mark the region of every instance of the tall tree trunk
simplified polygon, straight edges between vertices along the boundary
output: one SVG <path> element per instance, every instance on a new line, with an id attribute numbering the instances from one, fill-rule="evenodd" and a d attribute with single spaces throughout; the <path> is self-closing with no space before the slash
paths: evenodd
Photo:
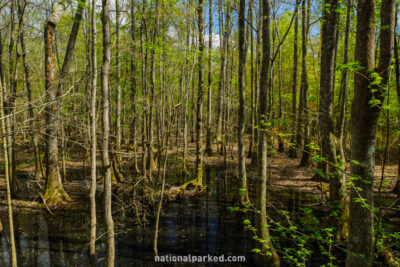
<path id="1" fill-rule="evenodd" d="M 15 22 L 15 0 L 11 0 L 10 13 L 10 24 L 9 53 L 8 52 L 9 58 L 9 96 L 6 102 L 6 115 L 11 115 L 6 118 L 7 125 L 6 130 L 7 130 L 8 148 L 9 171 L 10 173 L 9 178 L 10 180 L 11 192 L 14 193 L 18 190 L 18 183 L 16 173 L 15 141 L 15 127 L 16 123 L 15 116 L 15 106 L 17 87 L 17 83 L 18 59 L 19 55 L 18 50 L 18 44 L 15 48 L 15 57 L 14 54 Z M 18 42 L 18 36 L 17 38 L 17 44 Z"/>
<path id="2" fill-rule="evenodd" d="M 46 107 L 45 112 L 46 116 L 47 150 L 46 156 L 47 160 L 46 175 L 46 183 L 44 197 L 47 203 L 51 205 L 70 200 L 70 198 L 63 188 L 59 171 L 58 160 L 58 133 L 58 117 L 59 101 L 56 97 L 56 83 L 55 79 L 56 75 L 55 63 L 55 42 L 54 44 L 55 29 L 63 14 L 66 8 L 62 2 L 56 6 L 53 12 L 46 22 L 44 29 L 45 57 L 45 83 Z"/>
<path id="3" fill-rule="evenodd" d="M 115 117 L 116 125 L 116 147 L 117 159 L 121 158 L 119 154 L 121 150 L 121 95 L 120 78 L 121 74 L 120 53 L 120 5 L 119 0 L 116 0 L 116 25 L 115 23 L 116 31 L 116 55 L 115 53 L 116 59 L 116 114 L 116 119 Z"/>
<path id="4" fill-rule="evenodd" d="M 150 106 L 149 110 L 148 143 L 148 148 L 147 152 L 148 162 L 148 176 L 150 181 L 152 181 L 152 170 L 155 166 L 154 167 L 153 150 L 153 126 L 154 114 L 153 116 L 154 111 L 155 99 L 154 101 L 155 91 L 156 70 L 155 67 L 155 47 L 157 38 L 159 18 L 159 2 L 160 1 L 156 0 L 155 7 L 154 29 L 153 30 L 152 42 L 154 47 L 151 49 L 150 64 Z"/>
<path id="5" fill-rule="evenodd" d="M 109 76 L 111 56 L 111 49 L 110 44 L 111 40 L 110 27 L 110 21 L 109 0 L 102 0 L 102 11 L 101 15 L 103 27 L 103 61 L 101 71 L 102 102 L 102 159 L 105 170 L 104 177 L 104 209 L 107 231 L 107 266 L 111 267 L 114 266 L 115 256 L 114 225 L 112 214 L 112 190 L 111 163 L 109 157 L 109 133 L 110 129 L 109 124 L 109 114 L 110 110 L 109 103 Z"/>
<path id="6" fill-rule="evenodd" d="M 254 37 L 252 23 L 253 25 L 253 0 L 250 0 L 249 5 L 249 25 L 252 25 L 248 28 L 249 30 L 248 34 L 249 34 L 250 39 L 250 77 L 251 75 L 250 82 L 251 80 L 250 87 L 250 111 L 251 129 L 251 133 L 250 140 L 248 157 L 251 158 L 253 151 L 253 147 L 255 143 L 255 119 L 256 119 L 255 115 L 255 111 L 254 107 L 255 103 L 255 82 L 256 82 L 254 70 Z"/>
<path id="7" fill-rule="evenodd" d="M 262 0 L 262 8 L 263 12 L 262 23 L 262 44 L 263 52 L 260 82 L 259 112 L 258 125 L 259 125 L 258 132 L 259 139 L 258 150 L 257 184 L 257 207 L 261 213 L 256 213 L 256 222 L 258 237 L 264 241 L 259 244 L 260 246 L 261 254 L 265 255 L 265 261 L 262 263 L 267 266 L 280 266 L 280 260 L 278 255 L 273 247 L 269 232 L 267 219 L 266 208 L 267 178 L 267 115 L 267 107 L 268 79 L 270 59 L 270 0 Z"/>
<path id="8" fill-rule="evenodd" d="M 307 5 L 306 0 L 302 0 L 302 62 L 301 85 L 300 91 L 302 102 L 302 107 L 301 105 L 302 112 L 298 114 L 303 118 L 299 118 L 304 122 L 302 124 L 304 141 L 303 144 L 303 152 L 300 164 L 300 166 L 309 166 L 311 163 L 311 150 L 309 145 L 310 141 L 309 127 L 308 104 L 308 88 L 307 65 L 307 52 L 308 36 L 310 20 L 310 4 L 311 0 L 307 0 Z"/>
<path id="9" fill-rule="evenodd" d="M 196 177 L 196 181 L 198 185 L 202 185 L 203 168 L 202 163 L 203 165 L 203 161 L 202 142 L 203 144 L 202 138 L 203 108 L 203 94 L 204 90 L 203 85 L 203 65 L 202 67 L 203 61 L 204 44 L 203 31 L 203 0 L 198 0 L 197 12 L 198 16 L 198 37 L 199 43 L 198 66 L 198 88 L 196 118 Z"/>
<path id="10" fill-rule="evenodd" d="M 355 59 L 363 69 L 356 73 L 354 79 L 355 90 L 351 116 L 352 120 L 352 132 L 351 175 L 358 178 L 352 181 L 353 185 L 350 192 L 350 208 L 348 250 L 346 261 L 346 266 L 372 266 L 374 261 L 373 250 L 374 229 L 373 224 L 374 192 L 373 188 L 376 127 L 380 111 L 380 106 L 383 102 L 385 89 L 388 85 L 390 70 L 389 68 L 393 54 L 394 32 L 394 20 L 395 0 L 383 0 L 381 8 L 381 19 L 379 64 L 376 71 L 382 77 L 378 87 L 374 81 L 373 73 L 375 68 L 375 0 L 358 1 L 357 12 L 357 26 Z M 360 258 L 360 254 L 365 255 Z"/>
<path id="11" fill-rule="evenodd" d="M 395 67 L 396 88 L 398 103 L 400 106 L 400 67 L 398 49 L 398 40 L 397 36 L 395 36 L 394 41 L 394 47 Z M 397 179 L 393 192 L 399 195 L 400 195 L 400 141 L 399 139 L 397 146 L 398 144 L 398 166 Z M 396 23 L 395 27 L 397 27 L 397 23 L 398 19 L 397 14 L 398 7 L 396 4 L 396 11 L 395 15 Z M 398 115 L 399 121 L 400 119 L 400 112 Z"/>
<path id="12" fill-rule="evenodd" d="M 30 73 L 29 66 L 27 60 L 27 55 L 26 46 L 24 25 L 21 25 L 22 30 L 20 32 L 20 41 L 22 53 L 23 64 L 25 75 L 26 90 L 27 94 L 29 122 L 31 134 L 33 150 L 35 162 L 35 175 L 36 179 L 43 179 L 45 176 L 43 167 L 41 162 L 39 146 L 39 134 L 36 128 L 37 120 L 34 115 L 34 112 L 31 86 L 30 77 Z"/>
<path id="13" fill-rule="evenodd" d="M 147 30 L 145 22 L 145 16 L 142 16 L 141 25 L 141 37 L 140 42 L 141 40 L 140 49 L 141 47 L 142 73 L 142 91 L 143 97 L 147 97 L 147 78 L 146 74 L 147 58 L 147 51 L 144 47 L 145 42 L 147 42 Z M 146 155 L 146 143 L 147 119 L 147 110 L 148 106 L 146 104 L 144 108 L 146 111 L 145 116 L 143 116 L 142 125 L 142 132 L 143 130 L 142 137 L 142 174 L 145 178 L 147 176 Z M 145 14 L 146 10 L 146 3 L 147 2 L 143 1 L 142 6 L 142 14 Z"/>
<path id="14" fill-rule="evenodd" d="M 131 3 L 131 58 L 130 62 L 131 72 L 131 110 L 133 117 L 131 123 L 131 133 L 130 138 L 133 146 L 134 156 L 134 161 L 133 165 L 134 171 L 138 173 L 139 171 L 137 160 L 137 151 L 136 128 L 137 117 L 136 110 L 136 53 L 136 42 L 135 37 L 136 27 L 136 23 L 135 16 L 136 18 L 135 9 L 136 1 L 132 0 Z"/>
<path id="15" fill-rule="evenodd" d="M 226 39 L 227 33 L 226 29 L 227 28 L 223 29 L 222 17 L 223 17 L 222 5 L 221 0 L 219 0 L 218 4 L 219 8 L 219 17 L 220 39 L 222 40 L 220 48 L 221 57 L 220 64 L 220 74 L 218 91 L 217 108 L 217 133 L 216 138 L 218 143 L 222 143 L 222 131 L 223 109 L 223 95 L 225 83 L 226 63 L 226 47 L 227 37 Z M 227 20 L 228 12 L 228 10 L 225 15 Z"/>
<path id="16" fill-rule="evenodd" d="M 4 155 L 5 173 L 5 178 L 7 197 L 8 212 L 9 226 L 10 235 L 11 257 L 11 267 L 17 267 L 17 256 L 15 242 L 14 234 L 13 217 L 11 194 L 9 169 L 8 148 L 7 150 L 8 141 L 6 137 L 6 123 L 4 117 L 4 109 L 3 88 L 2 84 L 4 83 L 0 82 L 0 113 L 1 121 L 3 148 Z"/>
<path id="17" fill-rule="evenodd" d="M 212 10 L 213 4 L 212 0 L 209 0 L 209 33 L 208 48 L 209 52 L 208 59 L 208 89 L 207 110 L 207 123 L 206 144 L 205 153 L 208 155 L 212 155 L 211 124 L 212 114 L 212 42 L 213 38 L 212 25 L 213 21 L 212 16 Z"/>
<path id="18" fill-rule="evenodd" d="M 245 156 L 244 138 L 245 128 L 245 102 L 246 98 L 245 94 L 246 68 L 246 58 L 247 54 L 245 40 L 245 12 L 246 4 L 245 0 L 240 0 L 239 5 L 239 19 L 238 23 L 239 31 L 238 39 L 239 47 L 238 81 L 239 97 L 238 122 L 238 164 L 239 176 L 238 178 L 241 182 L 240 189 L 242 189 L 240 199 L 243 204 L 248 200 L 247 187 L 246 167 Z"/>
<path id="19" fill-rule="evenodd" d="M 347 105 L 348 98 L 347 73 L 348 75 L 346 68 L 342 73 L 341 81 L 340 96 L 341 101 L 340 103 L 339 118 L 337 121 L 337 132 L 339 153 L 343 164 L 343 168 L 345 168 L 345 155 L 344 140 L 343 140 L 345 136 L 344 132 L 345 128 L 345 116 Z M 349 53 L 349 41 L 351 22 L 351 15 L 353 8 L 353 0 L 347 0 L 346 24 L 345 29 L 344 51 L 343 60 L 343 65 L 346 65 L 348 63 Z M 345 175 L 343 171 L 343 177 Z"/>
<path id="20" fill-rule="evenodd" d="M 96 221 L 96 188 L 97 184 L 96 165 L 97 140 L 96 133 L 96 108 L 97 86 L 97 55 L 96 44 L 97 40 L 96 23 L 96 0 L 92 0 L 91 29 L 92 40 L 91 41 L 91 59 L 92 63 L 91 82 L 90 114 L 91 148 L 91 161 L 90 165 L 91 171 L 91 179 L 90 202 L 90 257 L 94 263 L 95 254 L 96 230 L 97 219 Z"/>
<path id="21" fill-rule="evenodd" d="M 296 120 L 297 92 L 297 86 L 298 64 L 298 6 L 296 3 L 295 16 L 294 32 L 293 51 L 293 62 L 292 85 L 292 111 L 291 109 L 292 117 L 292 127 L 291 131 L 292 131 L 291 143 L 289 151 L 289 157 L 291 158 L 295 158 L 297 157 L 297 153 L 296 149 L 300 145 L 295 141 L 299 139 L 297 138 L 296 137 Z"/>
<path id="22" fill-rule="evenodd" d="M 326 0 L 324 3 L 325 8 L 323 10 L 321 38 L 321 61 L 319 104 L 319 127 L 323 154 L 326 155 L 326 159 L 328 165 L 329 189 L 329 202 L 331 209 L 338 211 L 338 218 L 331 218 L 340 238 L 345 239 L 347 226 L 345 223 L 346 217 L 343 215 L 347 205 L 346 200 L 346 190 L 344 177 L 341 173 L 342 169 L 337 167 L 336 150 L 336 139 L 334 133 L 333 113 L 334 87 L 335 57 L 336 38 L 338 23 L 338 14 L 337 10 L 339 6 L 338 0 Z"/>

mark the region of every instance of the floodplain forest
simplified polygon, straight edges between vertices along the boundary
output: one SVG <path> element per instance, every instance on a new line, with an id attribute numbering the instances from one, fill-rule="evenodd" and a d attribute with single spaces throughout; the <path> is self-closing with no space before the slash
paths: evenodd
<path id="1" fill-rule="evenodd" d="M 400 122 L 399 3 L 394 0 L 61 0 L 0 0 L 0 226 L 0 266 L 159 266 L 179 264 L 183 266 L 375 266 L 400 266 Z"/>

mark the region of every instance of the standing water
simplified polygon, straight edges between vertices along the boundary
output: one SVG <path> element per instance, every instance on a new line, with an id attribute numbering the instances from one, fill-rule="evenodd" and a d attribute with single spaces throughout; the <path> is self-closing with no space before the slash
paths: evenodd
<path id="1" fill-rule="evenodd" d="M 183 255 L 202 256 L 206 255 L 217 256 L 246 256 L 246 263 L 237 263 L 238 266 L 251 263 L 251 249 L 255 246 L 250 232 L 244 231 L 242 214 L 230 211 L 228 207 L 234 205 L 234 196 L 238 193 L 235 187 L 236 179 L 225 175 L 225 171 L 207 167 L 205 181 L 208 186 L 206 194 L 200 196 L 169 203 L 163 207 L 160 222 L 158 245 L 159 255 Z M 88 206 L 84 209 L 60 211 L 53 215 L 46 213 L 39 213 L 15 212 L 16 241 L 19 266 L 89 266 L 89 228 L 90 220 Z M 152 221 L 146 227 L 139 226 L 127 215 L 122 221 L 119 217 L 114 218 L 116 223 L 115 231 L 116 237 L 116 266 L 161 266 L 154 261 L 153 245 L 154 229 Z M 96 243 L 96 266 L 105 266 L 106 249 L 105 224 L 100 211 L 98 211 L 98 239 Z M 0 266 L 8 266 L 10 262 L 10 255 L 8 240 L 6 212 L 0 214 L 4 226 L 4 230 L 1 235 L 0 254 Z"/>

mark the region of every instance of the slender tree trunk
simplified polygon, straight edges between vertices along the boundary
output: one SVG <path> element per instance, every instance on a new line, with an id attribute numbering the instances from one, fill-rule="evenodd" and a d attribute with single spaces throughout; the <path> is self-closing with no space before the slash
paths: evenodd
<path id="1" fill-rule="evenodd" d="M 11 196 L 10 179 L 9 173 L 8 150 L 7 146 L 8 144 L 6 136 L 6 128 L 4 116 L 3 88 L 2 83 L 0 83 L 0 113 L 1 121 L 3 148 L 4 155 L 5 173 L 5 177 L 7 197 L 8 212 L 9 226 L 10 235 L 11 257 L 11 267 L 17 267 L 17 256 L 14 235 L 13 216 Z"/>
<path id="2" fill-rule="evenodd" d="M 96 23 L 96 0 L 92 0 L 91 29 L 92 40 L 91 41 L 91 59 L 92 63 L 91 82 L 90 114 L 91 148 L 91 161 L 90 165 L 91 171 L 91 179 L 90 202 L 90 257 L 94 263 L 95 253 L 96 231 L 96 226 L 97 222 L 96 217 L 96 188 L 97 184 L 96 161 L 97 144 L 96 129 L 96 109 L 97 87 L 97 57 L 96 44 L 97 40 Z"/>
<path id="3" fill-rule="evenodd" d="M 102 0 L 102 10 L 103 38 L 103 61 L 101 71 L 102 102 L 102 159 L 105 170 L 104 179 L 104 209 L 107 231 L 107 266 L 111 267 L 114 266 L 115 256 L 114 226 L 112 215 L 112 190 L 111 163 L 109 157 L 109 133 L 110 129 L 109 124 L 109 114 L 110 110 L 109 103 L 109 76 L 111 56 L 111 49 L 110 45 L 111 41 L 110 26 L 110 21 L 109 0 Z"/>
<path id="4" fill-rule="evenodd" d="M 15 0 L 11 0 L 10 13 L 10 24 L 9 53 L 9 96 L 6 102 L 6 115 L 11 115 L 6 118 L 7 125 L 6 130 L 7 130 L 8 148 L 9 171 L 10 173 L 9 178 L 10 180 L 11 192 L 14 193 L 18 190 L 18 183 L 16 173 L 15 141 L 15 127 L 16 123 L 15 116 L 15 106 L 17 87 L 18 60 L 19 56 L 18 49 L 18 44 L 15 48 L 15 57 L 14 55 L 15 21 Z M 17 44 L 18 42 L 18 36 L 17 38 Z"/>
<path id="5" fill-rule="evenodd" d="M 198 19 L 199 50 L 198 59 L 198 70 L 199 68 L 198 79 L 197 111 L 196 118 L 196 179 L 198 184 L 202 185 L 203 168 L 202 163 L 203 165 L 203 161 L 202 142 L 203 144 L 202 138 L 203 108 L 203 94 L 204 90 L 203 85 L 203 65 L 202 67 L 203 61 L 204 44 L 203 33 L 203 0 L 198 0 L 198 5 L 197 9 Z"/>
<path id="6" fill-rule="evenodd" d="M 134 171 L 138 173 L 139 171 L 137 160 L 137 153 L 136 126 L 137 122 L 136 105 L 136 52 L 136 42 L 135 38 L 136 26 L 135 11 L 136 1 L 132 0 L 131 3 L 131 59 L 130 63 L 131 71 L 131 111 L 133 115 L 131 126 L 131 133 L 130 137 L 133 147 L 134 157 L 134 161 L 133 165 Z"/>
<path id="7" fill-rule="evenodd" d="M 251 80 L 250 87 L 250 91 L 251 89 L 250 96 L 250 112 L 251 128 L 251 132 L 249 148 L 248 158 L 251 158 L 253 151 L 253 147 L 255 143 L 255 118 L 256 120 L 254 107 L 255 103 L 255 81 L 256 81 L 254 73 L 254 40 L 253 29 L 252 25 L 248 28 L 249 29 L 250 45 L 250 77 L 251 75 L 250 82 Z M 253 24 L 253 0 L 250 0 L 249 5 L 249 19 L 248 19 L 250 24 Z"/>
<path id="8" fill-rule="evenodd" d="M 308 102 L 308 88 L 307 65 L 307 52 L 308 36 L 310 20 L 310 1 L 312 0 L 307 0 L 307 5 L 305 0 L 302 3 L 302 63 L 301 84 L 301 88 L 302 110 L 301 114 L 303 123 L 302 122 L 304 140 L 303 145 L 303 152 L 300 164 L 300 166 L 309 166 L 311 163 L 311 150 L 309 146 L 310 141 L 309 130 Z"/>
<path id="9" fill-rule="evenodd" d="M 292 111 L 291 109 L 292 117 L 292 130 L 291 128 L 292 134 L 291 143 L 289 151 L 289 157 L 291 158 L 295 158 L 297 157 L 297 153 L 296 148 L 300 145 L 296 142 L 299 138 L 296 138 L 296 115 L 297 109 L 296 111 L 297 101 L 297 86 L 298 64 L 298 6 L 296 3 L 295 16 L 294 32 L 293 59 L 293 63 L 292 86 Z M 299 127 L 298 123 L 297 127 Z"/>
<path id="10" fill-rule="evenodd" d="M 155 101 L 154 99 L 155 93 L 155 82 L 156 78 L 155 59 L 155 47 L 151 48 L 150 65 L 150 107 L 149 111 L 148 144 L 148 149 L 147 153 L 148 159 L 148 176 L 150 181 L 152 181 L 152 170 L 155 166 L 154 167 L 153 152 L 153 117 Z M 153 34 L 152 41 L 154 47 L 156 44 L 156 40 L 158 31 L 159 17 L 159 2 L 160 1 L 156 0 L 155 9 L 155 16 Z"/>
<path id="11" fill-rule="evenodd" d="M 145 98 L 147 95 L 147 78 L 146 74 L 147 56 L 147 48 L 145 51 L 144 45 L 146 41 L 147 43 L 147 30 L 145 22 L 145 18 L 146 17 L 142 16 L 141 27 L 141 43 L 140 48 L 141 46 L 142 72 L 142 93 Z M 146 146 L 147 116 L 148 110 L 147 112 L 148 105 L 145 105 L 144 108 L 145 112 L 145 116 L 143 116 L 142 127 L 143 132 L 142 137 L 142 168 L 141 166 L 143 176 L 145 177 L 147 176 L 146 155 Z M 142 7 L 142 14 L 145 14 L 146 10 L 145 0 L 144 2 L 143 0 Z"/>
<path id="12" fill-rule="evenodd" d="M 398 103 L 400 106 L 400 67 L 398 49 L 398 40 L 397 36 L 395 36 L 394 41 L 394 47 L 395 67 L 396 88 Z M 399 195 L 400 195 L 400 141 L 399 139 L 397 146 L 398 144 L 398 166 L 397 179 L 393 192 Z M 398 20 L 397 15 L 397 11 L 398 9 L 396 4 L 396 11 L 395 15 L 396 23 L 395 27 L 397 27 L 397 22 Z M 398 119 L 400 120 L 400 112 L 398 115 Z"/>
<path id="13" fill-rule="evenodd" d="M 116 119 L 115 117 L 116 123 L 116 155 L 119 161 L 120 157 L 121 145 L 121 95 L 120 78 L 121 74 L 120 53 L 120 5 L 119 0 L 116 0 L 116 25 L 115 23 L 116 31 L 116 55 L 115 53 L 116 59 L 116 103 Z"/>
<path id="14" fill-rule="evenodd" d="M 183 168 L 185 172 L 186 170 L 186 164 L 188 151 L 188 119 L 189 113 L 188 115 L 189 103 L 189 96 L 190 80 L 190 76 L 189 72 L 186 72 L 185 81 L 185 89 L 184 104 L 184 125 L 183 140 L 184 144 L 183 151 Z M 189 50 L 190 44 L 190 32 L 189 23 L 187 20 L 186 25 L 186 50 Z M 185 59 L 186 57 L 185 64 L 186 68 L 190 67 L 189 66 L 188 54 L 186 51 Z"/>
<path id="15" fill-rule="evenodd" d="M 212 155 L 211 125 L 212 111 L 212 42 L 213 38 L 212 25 L 213 21 L 212 16 L 212 10 L 213 4 L 212 0 L 209 0 L 209 33 L 208 48 L 209 52 L 208 59 L 208 89 L 207 110 L 207 124 L 206 143 L 205 154 L 210 155 Z"/>
<path id="16" fill-rule="evenodd" d="M 21 46 L 23 63 L 25 75 L 26 91 L 27 92 L 28 108 L 29 121 L 31 134 L 33 148 L 35 163 L 35 175 L 36 179 L 42 179 L 45 177 L 43 167 L 41 162 L 39 146 L 39 135 L 37 129 L 35 128 L 37 123 L 36 122 L 37 120 L 34 115 L 33 103 L 31 86 L 29 64 L 28 66 L 27 57 L 26 47 L 25 34 L 24 25 L 21 25 L 22 29 L 20 32 L 20 42 Z"/>
<path id="17" fill-rule="evenodd" d="M 337 127 L 338 144 L 340 156 L 343 163 L 343 168 L 345 168 L 345 152 L 344 143 L 345 117 L 347 105 L 348 97 L 347 74 L 347 70 L 343 70 L 341 80 L 341 87 L 340 92 L 341 98 L 339 114 L 339 118 L 337 122 Z M 353 0 L 347 0 L 346 24 L 345 33 L 344 48 L 343 63 L 345 66 L 348 62 L 349 55 L 349 41 L 351 22 L 351 15 L 353 8 Z M 345 175 L 343 171 L 343 177 Z"/>
<path id="18" fill-rule="evenodd" d="M 323 9 L 322 27 L 321 36 L 321 56 L 321 70 L 320 74 L 319 115 L 319 129 L 322 140 L 321 144 L 328 165 L 329 189 L 329 200 L 331 209 L 338 211 L 338 218 L 333 218 L 334 224 L 338 233 L 338 237 L 345 239 L 347 233 L 346 217 L 344 213 L 347 205 L 346 200 L 346 190 L 344 177 L 341 173 L 342 169 L 337 167 L 336 150 L 336 139 L 334 133 L 333 112 L 335 57 L 336 38 L 338 23 L 338 15 L 337 11 L 339 4 L 338 0 L 326 0 L 323 5 L 327 7 Z"/>
<path id="19" fill-rule="evenodd" d="M 222 46 L 220 46 L 221 57 L 220 66 L 220 75 L 218 92 L 217 107 L 217 134 L 216 138 L 218 143 L 222 143 L 222 134 L 223 112 L 223 105 L 224 107 L 223 97 L 225 84 L 226 66 L 226 57 L 227 35 L 228 37 L 227 28 L 229 12 L 228 7 L 225 16 L 225 29 L 223 29 L 223 24 L 221 20 L 223 15 L 222 10 L 222 4 L 220 0 L 218 4 L 219 4 L 219 11 L 220 15 L 219 17 L 220 33 L 220 37 L 222 40 Z"/>
<path id="20" fill-rule="evenodd" d="M 245 156 L 244 138 L 245 128 L 245 102 L 246 98 L 245 94 L 246 68 L 246 58 L 247 54 L 245 40 L 245 12 L 246 4 L 245 0 L 240 0 L 239 5 L 239 20 L 238 24 L 239 30 L 239 59 L 238 78 L 239 98 L 238 121 L 238 161 L 239 179 L 241 183 L 240 187 L 241 193 L 240 199 L 243 204 L 248 200 L 247 187 L 246 167 Z"/>
<path id="21" fill-rule="evenodd" d="M 350 194 L 350 206 L 348 251 L 346 261 L 346 266 L 372 266 L 374 259 L 373 243 L 374 235 L 373 219 L 374 197 L 373 183 L 374 177 L 374 165 L 376 128 L 380 110 L 380 106 L 384 99 L 384 93 L 388 84 L 390 71 L 389 67 L 393 56 L 394 30 L 394 20 L 395 0 L 382 0 L 381 12 L 380 51 L 377 72 L 382 78 L 378 87 L 370 73 L 375 69 L 375 0 L 365 0 L 358 2 L 357 10 L 357 26 L 355 60 L 364 68 L 355 74 L 354 83 L 355 90 L 351 116 L 352 120 L 352 130 L 351 175 L 359 179 L 353 179 Z M 377 104 L 371 104 L 371 100 L 379 100 Z M 365 255 L 360 258 L 360 254 Z"/>
<path id="22" fill-rule="evenodd" d="M 269 232 L 267 219 L 266 208 L 267 178 L 267 115 L 267 107 L 268 79 L 270 59 L 270 0 L 262 0 L 263 17 L 262 18 L 262 41 L 263 52 L 260 87 L 259 108 L 259 117 L 258 122 L 259 126 L 258 135 L 259 137 L 258 152 L 257 183 L 257 207 L 260 211 L 256 216 L 256 222 L 258 237 L 265 241 L 259 244 L 261 253 L 265 255 L 265 261 L 260 259 L 265 266 L 280 266 L 280 260 L 278 255 L 273 247 Z"/>

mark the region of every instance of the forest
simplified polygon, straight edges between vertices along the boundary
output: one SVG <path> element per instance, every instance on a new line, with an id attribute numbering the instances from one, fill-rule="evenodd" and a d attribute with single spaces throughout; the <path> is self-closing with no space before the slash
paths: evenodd
<path id="1" fill-rule="evenodd" d="M 398 1 L 391 0 L 0 0 L 0 252 L 0 266 L 273 266 L 400 266 L 400 83 Z"/>

